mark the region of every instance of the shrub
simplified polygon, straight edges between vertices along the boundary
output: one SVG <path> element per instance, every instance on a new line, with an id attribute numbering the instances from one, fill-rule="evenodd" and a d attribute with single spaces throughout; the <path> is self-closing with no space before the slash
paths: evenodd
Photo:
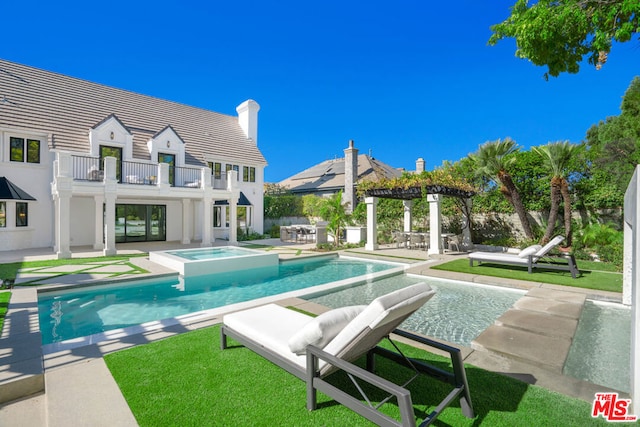
<path id="1" fill-rule="evenodd" d="M 252 230 L 246 230 L 239 228 L 238 227 L 237 239 L 238 241 L 242 241 L 259 240 L 264 238 L 264 236 L 263 235 Z"/>
<path id="2" fill-rule="evenodd" d="M 269 236 L 272 238 L 280 238 L 280 226 L 276 224 L 273 224 L 270 229 L 269 232 Z"/>

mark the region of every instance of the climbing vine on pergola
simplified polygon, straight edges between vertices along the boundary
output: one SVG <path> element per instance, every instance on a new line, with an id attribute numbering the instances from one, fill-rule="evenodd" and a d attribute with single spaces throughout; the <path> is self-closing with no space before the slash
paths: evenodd
<path id="1" fill-rule="evenodd" d="M 428 194 L 438 194 L 461 198 L 469 198 L 476 194 L 476 189 L 468 182 L 459 178 L 454 177 L 445 170 L 436 170 L 429 172 L 424 172 L 420 174 L 405 174 L 400 177 L 380 180 L 375 182 L 371 181 L 365 181 L 358 184 L 358 191 L 362 196 L 371 197 L 388 198 L 406 200 L 411 200 L 425 197 Z"/>

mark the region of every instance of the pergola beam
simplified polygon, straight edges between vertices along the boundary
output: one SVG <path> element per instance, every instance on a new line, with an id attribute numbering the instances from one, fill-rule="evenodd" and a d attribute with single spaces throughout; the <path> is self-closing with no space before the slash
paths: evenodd
<path id="1" fill-rule="evenodd" d="M 366 249 L 371 250 L 377 249 L 377 222 L 376 218 L 371 218 L 370 214 L 376 215 L 376 198 L 388 198 L 392 199 L 403 200 L 405 211 L 404 215 L 405 223 L 404 227 L 405 231 L 410 231 L 411 227 L 411 219 L 410 208 L 413 200 L 426 197 L 430 204 L 430 227 L 432 231 L 430 238 L 430 246 L 429 253 L 432 254 L 442 253 L 441 225 L 439 203 L 439 195 L 457 197 L 466 200 L 471 198 L 476 192 L 440 185 L 426 185 L 422 186 L 389 188 L 379 188 L 369 189 L 364 192 L 367 200 L 367 223 L 368 227 Z M 470 225 L 470 218 L 465 218 L 465 223 Z M 466 230 L 469 236 L 470 238 L 469 230 Z"/>

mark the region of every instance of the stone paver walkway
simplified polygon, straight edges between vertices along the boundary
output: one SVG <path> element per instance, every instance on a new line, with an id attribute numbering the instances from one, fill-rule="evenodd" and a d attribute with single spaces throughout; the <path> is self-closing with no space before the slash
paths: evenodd
<path id="1" fill-rule="evenodd" d="M 104 261 L 85 263 L 78 263 L 55 266 L 33 267 L 18 270 L 14 285 L 53 284 L 59 283 L 61 278 L 64 277 L 65 283 L 69 283 L 71 276 L 71 281 L 75 283 L 86 280 L 106 279 L 128 275 L 134 275 L 146 273 L 144 269 L 135 265 L 128 260 L 115 260 L 111 261 Z"/>

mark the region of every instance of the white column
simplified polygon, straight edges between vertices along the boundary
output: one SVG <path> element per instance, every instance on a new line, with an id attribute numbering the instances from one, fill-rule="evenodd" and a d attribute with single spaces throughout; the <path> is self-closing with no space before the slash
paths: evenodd
<path id="1" fill-rule="evenodd" d="M 103 254 L 107 256 L 117 255 L 115 240 L 116 208 L 116 195 L 112 193 L 105 195 L 104 238 L 105 239 Z"/>
<path id="2" fill-rule="evenodd" d="M 231 170 L 227 172 L 227 189 L 230 193 L 229 206 L 229 216 L 228 220 L 229 224 L 229 245 L 237 245 L 237 205 L 240 193 L 237 187 L 238 178 L 237 171 Z"/>
<path id="3" fill-rule="evenodd" d="M 234 194 L 229 200 L 229 245 L 234 245 L 234 246 L 238 244 L 237 237 L 237 204 L 239 196 Z"/>
<path id="4" fill-rule="evenodd" d="M 201 247 L 208 247 L 212 246 L 213 238 L 213 226 L 212 217 L 213 205 L 212 173 L 211 168 L 201 168 L 201 187 L 204 191 L 204 194 L 202 198 L 202 238 Z"/>
<path id="5" fill-rule="evenodd" d="M 441 226 L 440 203 L 440 196 L 436 194 L 427 194 L 427 200 L 429 203 L 430 225 L 430 243 L 428 251 L 428 254 L 439 254 L 443 253 L 441 239 Z"/>
<path id="6" fill-rule="evenodd" d="M 55 198 L 56 219 L 57 223 L 56 247 L 57 249 L 56 255 L 58 259 L 71 258 L 70 241 L 70 224 L 71 220 L 70 203 L 70 194 L 66 192 L 59 192 Z"/>
<path id="7" fill-rule="evenodd" d="M 212 206 L 213 200 L 209 197 L 203 198 L 202 229 L 202 238 L 201 247 L 210 247 L 212 244 L 212 229 L 213 225 L 212 220 Z"/>
<path id="8" fill-rule="evenodd" d="M 639 224 L 640 214 L 640 205 L 638 201 L 640 182 L 640 166 L 637 166 L 626 192 L 624 200 L 624 268 L 626 273 L 623 277 L 623 300 L 630 299 L 631 305 L 631 361 L 630 376 L 631 414 L 640 415 L 640 402 L 636 401 L 640 398 L 640 352 L 637 348 L 640 344 L 640 289 L 638 288 L 640 280 L 640 228 Z M 631 294 L 629 298 L 629 289 Z"/>
<path id="9" fill-rule="evenodd" d="M 55 248 L 57 258 L 71 258 L 70 241 L 71 214 L 70 207 L 70 201 L 72 194 L 72 185 L 73 177 L 71 167 L 72 161 L 70 153 L 56 153 L 56 159 L 54 163 L 54 181 L 52 186 L 55 214 L 55 222 L 54 226 L 55 234 Z"/>
<path id="10" fill-rule="evenodd" d="M 365 201 L 367 208 L 367 240 L 365 246 L 365 250 L 374 251 L 378 249 L 377 238 L 377 197 L 366 197 Z"/>
<path id="11" fill-rule="evenodd" d="M 94 209 L 95 213 L 94 224 L 94 239 L 93 250 L 103 250 L 104 248 L 104 196 L 100 195 L 94 197 Z"/>
<path id="12" fill-rule="evenodd" d="M 190 237 L 191 224 L 193 217 L 191 214 L 191 199 L 182 199 L 182 239 L 181 244 L 188 244 L 191 242 Z"/>
<path id="13" fill-rule="evenodd" d="M 413 205 L 413 201 L 409 200 L 403 200 L 404 218 L 404 232 L 411 232 L 412 228 L 412 215 L 411 210 Z"/>
<path id="14" fill-rule="evenodd" d="M 113 157 L 106 157 L 104 160 L 104 171 L 105 212 L 104 223 L 104 234 L 105 246 L 103 252 L 105 256 L 117 255 L 117 251 L 115 241 L 115 225 L 116 221 L 115 214 L 115 208 L 117 196 L 117 188 L 116 165 L 117 159 Z"/>
<path id="15" fill-rule="evenodd" d="M 158 163 L 158 185 L 160 189 L 164 191 L 168 191 L 171 187 L 169 180 L 169 164 L 165 163 Z"/>

